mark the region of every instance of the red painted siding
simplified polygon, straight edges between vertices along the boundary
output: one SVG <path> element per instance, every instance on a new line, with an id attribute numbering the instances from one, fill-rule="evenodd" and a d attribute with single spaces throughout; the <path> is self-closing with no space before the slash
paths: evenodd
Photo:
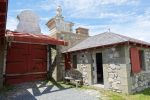
<path id="1" fill-rule="evenodd" d="M 30 43 L 34 44 L 32 43 L 37 44 L 46 44 L 61 45 L 66 45 L 67 47 L 68 44 L 69 43 L 62 40 L 59 40 L 46 35 L 37 34 L 27 33 L 23 33 L 15 32 L 7 30 L 6 35 L 5 34 L 7 41 L 12 42 L 16 41 L 14 42 L 26 43 Z"/>
<path id="2" fill-rule="evenodd" d="M 140 63 L 139 50 L 136 48 L 130 48 L 131 64 L 132 68 L 132 72 L 135 73 L 139 73 L 141 70 Z"/>
<path id="3" fill-rule="evenodd" d="M 46 78 L 47 64 L 47 46 L 43 45 L 28 44 L 18 43 L 11 43 L 11 46 L 8 46 L 7 56 L 6 67 L 6 83 L 9 84 L 14 84 L 22 82 L 38 80 L 42 79 L 40 78 L 44 79 Z M 38 76 L 42 75 L 41 76 L 41 77 Z"/>
<path id="4" fill-rule="evenodd" d="M 65 68 L 66 70 L 71 68 L 71 58 L 70 53 L 66 53 L 68 54 L 65 54 Z"/>

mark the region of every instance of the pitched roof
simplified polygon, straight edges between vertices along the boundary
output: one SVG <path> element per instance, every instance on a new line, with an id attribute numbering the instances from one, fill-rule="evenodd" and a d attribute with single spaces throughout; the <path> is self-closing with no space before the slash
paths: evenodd
<path id="1" fill-rule="evenodd" d="M 146 42 L 136 39 L 125 36 L 118 34 L 110 32 L 106 32 L 93 36 L 89 37 L 73 47 L 67 50 L 69 51 L 66 52 L 78 51 L 76 50 L 81 50 L 89 48 L 93 48 L 96 47 L 109 45 L 118 43 L 131 42 L 135 43 L 142 44 L 150 46 L 150 43 Z"/>
<path id="2" fill-rule="evenodd" d="M 45 44 L 60 45 L 67 45 L 67 42 L 63 41 L 64 40 L 59 40 L 46 35 L 37 34 L 27 33 L 23 33 L 12 31 L 7 30 L 6 34 L 5 35 L 6 38 L 8 42 L 17 42 L 26 43 L 41 44 Z"/>

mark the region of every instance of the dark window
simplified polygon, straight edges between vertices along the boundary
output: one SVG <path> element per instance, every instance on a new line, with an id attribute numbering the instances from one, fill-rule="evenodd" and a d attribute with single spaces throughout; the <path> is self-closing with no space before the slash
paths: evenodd
<path id="1" fill-rule="evenodd" d="M 65 35 L 64 34 L 60 34 L 60 39 L 63 40 L 64 40 Z"/>
<path id="2" fill-rule="evenodd" d="M 75 68 L 76 70 L 77 66 L 77 55 L 73 55 L 73 68 Z"/>
<path id="3" fill-rule="evenodd" d="M 144 58 L 145 60 L 144 54 L 144 50 L 139 50 L 139 54 L 140 62 L 140 66 L 142 70 L 145 70 L 145 62 Z"/>

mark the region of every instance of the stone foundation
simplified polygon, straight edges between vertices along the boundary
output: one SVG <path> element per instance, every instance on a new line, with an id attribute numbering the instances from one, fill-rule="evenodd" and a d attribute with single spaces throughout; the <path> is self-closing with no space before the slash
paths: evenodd
<path id="1" fill-rule="evenodd" d="M 130 76 L 127 75 L 127 71 L 129 70 L 127 66 L 126 68 L 126 64 L 105 64 L 103 65 L 104 79 L 104 86 L 105 88 L 113 91 L 118 92 L 128 93 L 129 89 L 128 91 L 128 79 L 126 79 Z"/>
<path id="2" fill-rule="evenodd" d="M 145 57 L 144 62 L 145 60 L 144 65 L 145 63 L 144 68 L 140 73 L 134 74 L 133 73 L 131 74 L 129 80 L 130 78 L 130 84 L 129 85 L 131 89 L 131 93 L 138 92 L 150 87 L 150 50 L 149 49 L 139 48 L 144 50 L 144 59 Z"/>
<path id="3" fill-rule="evenodd" d="M 130 66 L 127 66 L 125 57 L 126 55 L 125 47 L 123 46 L 119 46 L 121 47 L 117 47 L 106 49 L 103 51 L 103 65 L 104 81 L 104 86 L 105 88 L 113 91 L 118 92 L 128 93 L 129 90 L 128 85 L 128 77 L 129 77 L 128 73 L 130 69 Z"/>
<path id="4" fill-rule="evenodd" d="M 83 80 L 83 84 L 86 85 L 91 85 L 91 77 L 92 79 L 91 75 L 92 77 L 91 72 L 91 64 L 79 64 L 78 63 L 77 68 L 82 74 Z"/>
<path id="5" fill-rule="evenodd" d="M 146 88 L 150 87 L 150 74 L 148 71 L 147 73 L 143 73 L 135 74 L 132 76 L 132 92 L 135 92 L 144 90 Z"/>
<path id="6" fill-rule="evenodd" d="M 109 88 L 116 91 L 121 91 L 120 88 L 121 81 L 120 78 L 119 71 L 121 70 L 121 66 L 120 65 L 110 64 L 108 66 L 108 82 L 110 86 Z"/>

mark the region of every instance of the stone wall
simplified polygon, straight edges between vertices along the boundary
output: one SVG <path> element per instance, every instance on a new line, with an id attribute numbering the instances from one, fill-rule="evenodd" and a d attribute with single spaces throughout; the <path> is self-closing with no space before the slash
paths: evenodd
<path id="1" fill-rule="evenodd" d="M 150 87 L 150 72 L 146 72 L 148 73 L 141 73 L 135 74 L 131 77 L 132 79 L 132 88 L 131 86 L 132 90 L 132 93 L 143 90 L 146 88 Z"/>
<path id="2" fill-rule="evenodd" d="M 68 42 L 68 46 L 59 46 L 60 50 L 60 52 L 63 52 L 74 46 L 84 40 L 88 37 L 88 36 L 89 35 L 85 36 L 81 34 L 78 34 L 70 32 L 59 32 L 61 33 L 57 33 L 57 39 L 61 39 Z"/>
<path id="3" fill-rule="evenodd" d="M 83 81 L 84 85 L 91 85 L 92 83 L 92 71 L 91 60 L 92 62 L 91 58 L 91 54 L 88 52 L 81 52 L 83 53 L 78 53 L 77 56 L 77 70 L 78 70 L 82 73 Z"/>
<path id="4" fill-rule="evenodd" d="M 132 93 L 143 90 L 146 88 L 150 87 L 150 49 L 139 48 L 144 50 L 144 54 L 145 60 L 144 58 L 145 64 L 145 70 L 143 70 L 139 73 L 135 74 L 132 73 L 130 77 L 130 82 L 131 86 L 130 84 L 131 92 Z"/>
<path id="5" fill-rule="evenodd" d="M 78 70 L 82 73 L 83 77 L 84 86 L 85 85 L 92 85 L 94 81 L 93 68 L 93 60 L 92 54 L 94 54 L 99 51 L 103 52 L 102 53 L 103 59 L 103 69 L 104 83 L 104 87 L 107 89 L 109 89 L 117 92 L 121 92 L 128 93 L 129 89 L 128 87 L 129 81 L 128 83 L 128 78 L 130 74 L 129 73 L 131 69 L 129 65 L 129 61 L 126 57 L 129 53 L 127 51 L 125 46 L 118 46 L 120 47 L 115 47 L 98 50 L 88 51 L 83 51 L 79 53 L 80 52 L 71 54 L 73 55 L 76 54 L 77 56 L 77 70 Z"/>
<path id="6" fill-rule="evenodd" d="M 68 42 L 68 46 L 57 46 L 57 69 L 56 67 L 54 72 L 56 72 L 58 74 L 57 79 L 57 81 L 59 81 L 63 80 L 63 78 L 65 74 L 64 58 L 64 57 L 62 53 L 75 45 L 83 40 L 89 36 L 85 36 L 78 34 L 77 34 L 70 32 L 58 32 L 54 34 L 53 33 L 53 37 L 57 39 L 61 39 Z"/>
<path id="7" fill-rule="evenodd" d="M 58 80 L 57 76 L 58 78 L 58 72 L 57 59 L 57 51 L 56 46 L 50 46 L 50 51 L 49 49 L 50 57 L 49 55 L 50 61 L 50 70 L 49 68 L 50 73 L 50 77 L 51 77 L 55 80 L 57 81 Z"/>
<path id="8" fill-rule="evenodd" d="M 146 71 L 150 71 L 150 49 L 145 49 L 145 54 L 144 58 L 145 56 L 145 61 Z"/>
<path id="9" fill-rule="evenodd" d="M 128 93 L 128 73 L 127 73 L 129 69 L 127 66 L 126 61 L 126 54 L 125 47 L 123 46 L 119 46 L 121 47 L 116 47 L 105 49 L 103 52 L 103 65 L 104 81 L 104 85 L 106 89 L 109 89 L 117 92 L 121 92 Z"/>
<path id="10" fill-rule="evenodd" d="M 83 80 L 83 84 L 86 85 L 92 85 L 92 81 L 90 80 L 92 80 L 91 69 L 91 64 L 78 64 L 77 67 L 78 65 L 78 69 L 82 74 Z"/>

